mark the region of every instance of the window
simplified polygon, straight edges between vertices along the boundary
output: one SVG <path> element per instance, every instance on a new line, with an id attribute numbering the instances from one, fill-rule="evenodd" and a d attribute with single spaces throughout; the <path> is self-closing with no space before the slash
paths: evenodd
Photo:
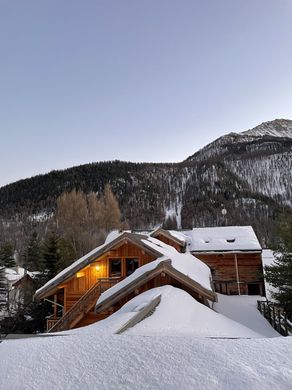
<path id="1" fill-rule="evenodd" d="M 138 258 L 126 258 L 126 276 L 127 276 L 133 273 L 139 266 L 139 262 Z"/>
<path id="2" fill-rule="evenodd" d="M 122 263 L 120 258 L 115 258 L 113 259 L 109 259 L 109 276 L 112 277 L 117 277 L 121 276 L 122 270 Z"/>
<path id="3" fill-rule="evenodd" d="M 260 295 L 261 291 L 260 290 L 260 285 L 258 284 L 248 284 L 248 295 Z"/>

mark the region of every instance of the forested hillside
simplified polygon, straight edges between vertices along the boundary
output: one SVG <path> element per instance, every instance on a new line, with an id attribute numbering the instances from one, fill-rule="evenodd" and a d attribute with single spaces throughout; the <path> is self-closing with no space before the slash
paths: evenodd
<path id="1" fill-rule="evenodd" d="M 107 182 L 111 184 L 112 189 L 119 202 L 123 220 L 127 221 L 130 227 L 136 229 L 151 228 L 158 224 L 165 222 L 169 227 L 188 228 L 195 226 L 210 226 L 226 224 L 253 225 L 264 245 L 270 239 L 276 214 L 284 209 L 290 213 L 292 201 L 292 121 L 275 120 L 243 133 L 231 133 L 218 139 L 181 163 L 170 164 L 135 163 L 116 161 L 92 163 L 60 171 L 55 171 L 11 184 L 0 189 L 1 238 L 13 233 L 16 239 L 20 235 L 18 227 L 29 230 L 30 224 L 39 225 L 39 229 L 44 229 L 47 220 L 55 211 L 57 197 L 62 193 L 74 189 L 80 189 L 87 193 L 94 192 L 101 194 Z M 225 221 L 221 213 L 223 206 L 228 210 Z"/>

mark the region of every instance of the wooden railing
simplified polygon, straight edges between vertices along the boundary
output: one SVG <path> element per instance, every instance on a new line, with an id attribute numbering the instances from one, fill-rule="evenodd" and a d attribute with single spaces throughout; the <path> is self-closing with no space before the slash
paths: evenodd
<path id="1" fill-rule="evenodd" d="M 99 280 L 65 313 L 63 317 L 58 320 L 51 328 L 49 328 L 48 332 L 56 332 L 71 329 L 92 309 L 98 297 L 105 291 L 121 280 L 121 278 L 105 278 L 101 279 L 97 279 Z"/>
<path id="2" fill-rule="evenodd" d="M 51 331 L 49 330 L 51 329 L 57 324 L 60 319 L 61 318 L 54 318 L 50 317 L 46 319 L 47 332 Z"/>
<path id="3" fill-rule="evenodd" d="M 276 331 L 277 331 L 283 336 L 291 336 L 292 334 L 292 324 L 287 317 L 287 316 L 284 310 L 280 307 L 275 304 L 275 303 L 267 301 L 257 301 L 258 309 L 265 318 L 266 318 Z"/>

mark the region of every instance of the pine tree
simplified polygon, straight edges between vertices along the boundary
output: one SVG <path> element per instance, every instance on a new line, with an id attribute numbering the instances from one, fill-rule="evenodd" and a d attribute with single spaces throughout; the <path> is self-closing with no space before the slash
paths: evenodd
<path id="1" fill-rule="evenodd" d="M 14 253 L 13 246 L 10 244 L 12 243 L 6 242 L 8 243 L 3 244 L 0 249 L 0 265 L 4 266 L 7 268 L 11 268 L 16 266 L 14 258 Z"/>
<path id="2" fill-rule="evenodd" d="M 24 268 L 25 268 L 31 271 L 42 271 L 43 269 L 43 261 L 40 244 L 38 237 L 36 232 L 33 232 L 27 244 L 27 246 L 24 251 L 23 257 L 24 261 Z"/>
<path id="3" fill-rule="evenodd" d="M 70 242 L 63 237 L 60 237 L 58 242 L 59 256 L 59 261 L 57 265 L 57 271 L 59 272 L 63 270 L 65 268 L 72 264 L 72 262 L 76 259 L 75 254 L 74 248 L 72 246 Z"/>
<path id="4" fill-rule="evenodd" d="M 58 266 L 60 262 L 59 240 L 60 238 L 54 231 L 50 231 L 52 232 L 49 232 L 44 242 L 43 247 L 43 256 L 46 273 L 47 278 L 50 279 L 55 276 L 58 270 Z"/>
<path id="5" fill-rule="evenodd" d="M 292 320 L 292 216 L 286 218 L 282 216 L 280 220 L 280 228 L 279 232 L 280 236 L 274 265 L 268 266 L 265 267 L 266 279 L 276 290 L 272 295 L 276 300 L 285 310 L 291 320 Z"/>

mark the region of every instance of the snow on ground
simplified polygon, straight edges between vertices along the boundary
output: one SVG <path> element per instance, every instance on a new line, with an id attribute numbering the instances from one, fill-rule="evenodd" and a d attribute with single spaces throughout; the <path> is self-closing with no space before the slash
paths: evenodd
<path id="1" fill-rule="evenodd" d="M 142 308 L 157 296 L 161 294 L 161 301 L 152 315 L 145 319 L 135 326 L 127 331 L 127 334 L 150 336 L 190 336 L 199 337 L 256 338 L 263 337 L 260 333 L 260 329 L 258 329 L 258 333 L 214 311 L 192 298 L 189 294 L 182 290 L 171 286 L 163 286 L 146 291 L 133 299 L 125 305 L 121 310 L 116 313 L 117 318 L 121 312 L 121 314 L 137 310 Z"/>
<path id="2" fill-rule="evenodd" d="M 292 338 L 212 339 L 204 337 L 214 331 L 223 335 L 226 331 L 231 336 L 235 331 L 241 334 L 254 334 L 251 330 L 211 311 L 194 300 L 185 292 L 170 286 L 164 286 L 142 294 L 126 304 L 121 310 L 105 320 L 86 327 L 45 337 L 5 341 L 0 344 L 0 390 L 55 390 L 130 389 L 166 389 L 243 390 L 247 389 L 262 390 L 273 388 L 279 390 L 291 388 L 292 378 Z M 161 302 L 152 315 L 121 335 L 112 334 L 119 327 L 158 294 L 162 294 Z"/>
<path id="3" fill-rule="evenodd" d="M 241 296 L 230 296 L 219 294 L 217 294 L 218 302 L 214 304 L 214 308 L 217 312 L 222 314 L 227 317 L 261 334 L 265 337 L 278 337 L 279 333 L 274 330 L 269 323 L 260 313 L 257 309 L 257 300 L 262 300 L 262 297 L 258 296 L 249 296 L 245 295 Z"/>

